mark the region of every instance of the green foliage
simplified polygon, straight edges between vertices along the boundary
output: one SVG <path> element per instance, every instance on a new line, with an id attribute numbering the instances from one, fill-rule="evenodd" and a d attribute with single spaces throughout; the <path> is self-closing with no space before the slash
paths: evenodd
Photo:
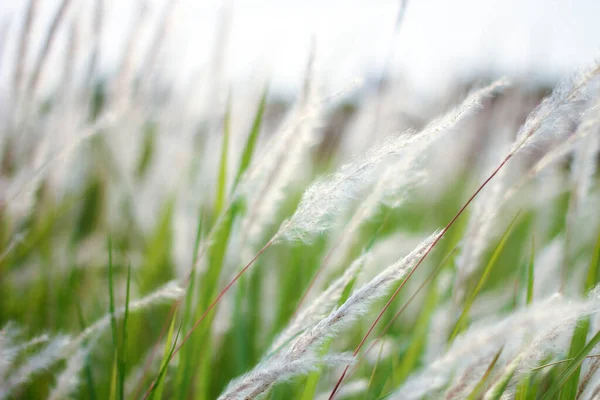
<path id="1" fill-rule="evenodd" d="M 380 252 L 363 265 L 328 309 L 319 311 L 319 319 L 341 305 L 364 283 L 386 268 L 385 245 L 397 260 L 409 252 L 413 241 L 449 223 L 473 193 L 471 170 L 457 170 L 449 182 L 429 182 L 437 187 L 414 191 L 400 207 L 377 203 L 373 216 L 351 232 L 347 224 L 359 209 L 372 187 L 350 197 L 348 210 L 330 217 L 334 227 L 303 241 L 289 242 L 274 236 L 280 223 L 295 212 L 307 185 L 320 175 L 335 172 L 342 146 L 327 152 L 329 159 L 320 159 L 316 149 L 297 167 L 300 185 L 284 189 L 261 238 L 245 238 L 244 224 L 255 210 L 240 189 L 248 172 L 271 154 L 260 153 L 263 139 L 268 145 L 273 137 L 263 132 L 270 123 L 268 91 L 266 87 L 252 110 L 252 120 L 241 136 L 237 133 L 232 96 L 216 120 L 194 122 L 194 142 L 184 151 L 192 159 L 182 167 L 171 153 L 167 178 L 159 173 L 164 135 L 170 134 L 160 115 L 145 114 L 130 132 L 139 136 L 137 151 L 124 157 L 111 127 L 99 128 L 90 144 L 76 147 L 77 156 L 66 169 L 82 167 L 76 182 L 57 191 L 51 175 L 40 174 L 28 209 L 23 216 L 0 204 L 0 330 L 11 322 L 24 329 L 18 343 L 25 343 L 14 361 L 13 371 L 19 371 L 44 345 L 26 342 L 42 334 L 66 333 L 77 348 L 67 350 L 14 391 L 14 398 L 44 399 L 53 389 L 76 349 L 90 349 L 78 371 L 72 399 L 179 399 L 202 400 L 217 398 L 231 381 L 276 356 L 317 323 L 304 327 L 278 349 L 267 353 L 278 334 L 362 252 Z M 349 398 L 380 399 L 386 397 L 429 366 L 430 358 L 451 348 L 488 316 L 478 306 L 488 307 L 497 319 L 536 306 L 538 294 L 533 292 L 544 276 L 536 259 L 552 239 L 564 237 L 569 249 L 560 282 L 577 279 L 577 294 L 564 285 L 566 296 L 590 297 L 600 278 L 600 233 L 577 244 L 574 228 L 566 224 L 570 195 L 563 193 L 541 204 L 523 201 L 523 210 L 510 221 L 515 204 L 497 210 L 493 233 L 483 239 L 481 263 L 465 282 L 466 300 L 452 305 L 460 251 L 465 243 L 472 210 L 468 207 L 411 277 L 402 276 L 392 289 L 403 289 L 371 332 L 371 323 L 388 298 L 383 297 L 370 306 L 366 315 L 330 335 L 314 353 L 320 357 L 353 350 L 368 331 L 374 335 L 356 353 L 356 363 L 350 367 L 341 386 L 364 382 L 363 391 Z M 506 356 L 509 346 L 496 345 L 477 361 L 478 375 L 469 376 L 469 365 L 453 366 L 445 383 L 428 394 L 439 399 L 454 392 L 471 399 L 499 399 L 511 389 L 518 400 L 576 397 L 585 371 L 581 364 L 600 340 L 591 316 L 580 317 L 565 352 L 549 353 L 525 372 L 518 368 L 522 352 Z M 339 377 L 336 370 L 317 363 L 305 374 L 269 386 L 267 398 L 308 400 L 329 392 Z M 100 121 L 111 104 L 107 83 L 100 82 L 91 87 L 82 112 L 89 123 Z M 172 279 L 185 291 L 179 298 L 133 309 L 136 300 L 150 297 Z M 1 179 L 16 177 L 20 160 L 12 159 L 18 143 L 13 139 L 3 142 Z M 34 118 L 50 118 L 60 105 L 52 98 Z M 290 146 L 277 158 L 284 160 L 302 129 L 302 123 L 294 129 Z M 217 133 L 218 154 L 208 147 L 212 128 Z M 181 238 L 180 225 L 190 227 L 196 237 Z M 106 326 L 86 336 L 85 332 L 104 320 Z M 213 168 L 203 168 L 204 157 L 215 160 Z M 538 233 L 538 220 L 543 219 L 548 228 Z M 348 246 L 337 252 L 342 239 L 349 239 Z M 266 190 L 271 188 L 273 174 L 264 181 Z M 584 276 L 575 268 L 587 265 Z"/>

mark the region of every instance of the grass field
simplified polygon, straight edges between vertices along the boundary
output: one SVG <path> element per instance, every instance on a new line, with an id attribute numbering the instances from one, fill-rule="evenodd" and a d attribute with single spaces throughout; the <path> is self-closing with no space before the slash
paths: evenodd
<path id="1" fill-rule="evenodd" d="M 432 104 L 409 96 L 407 87 L 391 82 L 375 87 L 352 85 L 341 93 L 325 93 L 318 71 L 318 50 L 308 56 L 304 86 L 289 102 L 278 102 L 267 84 L 239 96 L 216 77 L 196 86 L 207 90 L 200 112 L 190 104 L 190 94 L 172 90 L 155 66 L 160 57 L 162 26 L 147 53 L 137 55 L 134 28 L 121 67 L 112 74 L 99 76 L 97 42 L 81 45 L 73 33 L 64 54 L 64 68 L 51 90 L 43 90 L 57 30 L 67 29 L 69 0 L 62 2 L 33 61 L 25 64 L 38 1 L 32 0 L 15 46 L 16 65 L 0 55 L 7 91 L 0 110 L 0 399 L 333 399 L 600 399 L 600 292 L 600 189 L 596 172 L 600 145 L 600 66 L 583 67 L 548 90 L 504 79 L 459 85 Z M 102 1 L 96 3 L 92 39 L 102 37 Z"/>

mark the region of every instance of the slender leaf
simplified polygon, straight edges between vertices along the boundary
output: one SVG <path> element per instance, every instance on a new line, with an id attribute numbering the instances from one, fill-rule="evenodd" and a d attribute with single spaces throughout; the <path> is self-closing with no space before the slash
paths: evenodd
<path id="1" fill-rule="evenodd" d="M 463 329 L 470 310 L 476 298 L 483 287 L 487 279 L 495 265 L 501 253 L 518 218 L 519 214 L 518 212 L 507 228 L 495 249 L 479 280 L 475 289 L 466 302 L 462 312 L 453 330 L 449 340 L 450 344 Z"/>
<path id="2" fill-rule="evenodd" d="M 217 190 L 215 204 L 214 214 L 219 216 L 224 206 L 225 200 L 227 181 L 228 154 L 229 146 L 230 129 L 231 109 L 231 98 L 229 98 L 227 104 L 224 120 L 222 148 L 217 181 Z"/>
<path id="3" fill-rule="evenodd" d="M 600 231 L 599 229 L 597 236 L 592 258 L 588 267 L 585 284 L 585 290 L 586 292 L 590 290 L 595 287 L 598 283 L 598 270 L 600 267 Z"/>
<path id="4" fill-rule="evenodd" d="M 558 379 L 554 380 L 551 386 L 542 398 L 542 400 L 546 400 L 555 399 L 564 385 L 568 380 L 579 368 L 586 357 L 600 341 L 600 330 L 590 340 L 569 363 L 564 372 L 560 375 Z"/>
<path id="5" fill-rule="evenodd" d="M 534 291 L 534 278 L 535 280 L 534 272 L 535 250 L 535 240 L 532 236 L 531 252 L 527 272 L 527 289 L 526 304 L 528 305 L 532 303 Z"/>
<path id="6" fill-rule="evenodd" d="M 175 325 L 176 318 L 174 316 L 172 317 L 164 349 L 163 356 L 161 363 L 161 369 L 158 376 L 151 398 L 158 400 L 162 399 L 164 388 L 164 377 L 168 361 L 174 349 L 176 344 L 173 340 L 173 336 Z"/>
<path id="7" fill-rule="evenodd" d="M 130 294 L 131 274 L 131 265 L 128 266 L 127 275 L 126 290 L 125 309 L 123 318 L 122 331 L 122 340 L 120 356 L 119 362 L 120 366 L 119 371 L 119 383 L 120 399 L 125 399 L 125 381 L 126 359 L 128 327 L 129 309 Z"/>
<path id="8" fill-rule="evenodd" d="M 262 95 L 258 108 L 255 115 L 251 130 L 248 136 L 242 155 L 239 167 L 233 185 L 232 192 L 234 192 L 241 178 L 249 166 L 252 159 L 258 136 L 260 132 L 267 100 L 268 88 L 265 88 Z"/>
<path id="9" fill-rule="evenodd" d="M 494 357 L 480 380 L 472 391 L 468 396 L 468 400 L 475 400 L 479 398 L 484 389 L 491 374 L 502 352 L 503 348 L 500 348 Z"/>
<path id="10" fill-rule="evenodd" d="M 121 373 L 120 372 L 121 367 L 120 360 L 120 355 L 117 325 L 115 310 L 114 279 L 114 269 L 112 251 L 112 241 L 109 235 L 108 242 L 108 272 L 109 294 L 109 309 L 111 324 L 111 328 L 115 357 L 113 378 L 114 382 L 114 388 L 111 384 L 111 397 L 118 394 L 118 398 L 122 399 L 121 395 L 120 378 Z"/>

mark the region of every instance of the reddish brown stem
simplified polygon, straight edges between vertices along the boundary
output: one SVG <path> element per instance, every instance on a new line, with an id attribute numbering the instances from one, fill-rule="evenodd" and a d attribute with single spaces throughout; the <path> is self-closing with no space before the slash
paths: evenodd
<path id="1" fill-rule="evenodd" d="M 169 312 L 169 316 L 165 323 L 162 327 L 158 339 L 152 348 L 150 355 L 146 359 L 142 371 L 142 378 L 137 384 L 135 388 L 133 397 L 131 398 L 137 399 L 141 389 L 143 381 L 143 376 L 145 376 L 145 372 L 148 370 L 160 344 L 160 340 L 164 337 L 170 324 L 170 322 L 173 318 L 176 311 L 178 307 L 181 302 L 181 299 L 178 299 L 171 308 Z"/>
<path id="2" fill-rule="evenodd" d="M 353 355 L 355 358 L 383 315 L 391 305 L 407 282 L 429 254 L 438 243 L 475 198 L 483 189 L 497 174 L 512 157 L 515 153 L 511 151 L 500 164 L 479 187 L 455 215 L 438 236 L 427 249 L 424 254 L 419 260 L 415 266 L 408 274 L 402 283 L 398 286 L 364 336 L 354 352 Z M 332 400 L 339 389 L 350 366 L 348 365 L 337 382 L 329 397 L 330 400 Z"/>
<path id="3" fill-rule="evenodd" d="M 388 324 L 384 327 L 379 335 L 370 345 L 365 352 L 363 356 L 369 353 L 375 346 L 383 337 L 394 324 L 408 306 L 426 285 L 441 271 L 446 262 L 455 251 L 456 247 L 444 258 L 440 264 L 426 279 L 415 291 L 407 301 L 405 305 L 395 314 Z M 357 370 L 360 360 L 359 360 L 354 367 L 352 371 L 350 371 L 350 376 Z"/>
<path id="4" fill-rule="evenodd" d="M 328 264 L 333 254 L 342 242 L 344 238 L 343 233 L 342 236 L 338 239 L 325 257 L 323 261 L 315 273 L 309 284 L 303 294 L 295 309 L 294 313 L 292 314 L 292 318 L 297 314 L 308 295 L 308 294 L 314 286 L 317 280 L 325 268 Z M 389 211 L 385 216 L 375 235 L 379 234 L 389 218 L 390 214 Z M 349 231 L 351 232 L 345 231 L 347 233 L 352 233 L 352 230 Z"/>
<path id="5" fill-rule="evenodd" d="M 251 261 L 244 266 L 238 273 L 221 291 L 195 323 L 173 352 L 166 362 L 170 363 L 173 358 L 187 341 L 195 330 L 213 309 L 217 305 L 220 300 L 238 280 L 254 263 L 274 242 L 278 235 L 274 235 L 254 257 Z M 146 393 L 143 399 L 147 400 L 156 384 L 156 379 L 154 379 Z"/>
<path id="6" fill-rule="evenodd" d="M 142 377 L 145 376 L 146 371 L 150 368 L 151 363 L 160 345 L 160 342 L 166 333 L 171 321 L 174 317 L 176 311 L 181 303 L 181 298 L 174 303 L 169 312 L 169 315 L 165 322 L 157 339 L 153 347 L 149 356 L 146 360 L 143 369 Z M 193 270 L 197 269 L 197 265 L 203 254 L 204 250 L 198 252 L 197 257 L 197 261 L 192 265 L 192 269 L 186 278 L 184 286 L 186 287 L 186 291 L 189 290 L 189 284 L 192 276 Z M 138 382 L 135 389 L 133 398 L 138 398 L 139 393 L 142 387 L 143 379 Z"/>
<path id="7" fill-rule="evenodd" d="M 292 313 L 292 318 L 297 314 L 308 295 L 311 290 L 324 269 L 324 268 L 328 263 L 333 253 L 338 246 L 342 242 L 339 239 L 328 253 L 319 267 L 312 278 L 298 303 L 293 314 Z"/>

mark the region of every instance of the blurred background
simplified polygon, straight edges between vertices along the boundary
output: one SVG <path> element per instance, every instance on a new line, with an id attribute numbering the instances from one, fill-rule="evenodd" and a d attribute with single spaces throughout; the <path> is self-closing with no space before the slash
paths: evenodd
<path id="1" fill-rule="evenodd" d="M 402 0 L 220 0 L 0 0 L 0 328 L 18 326 L 26 337 L 44 334 L 72 333 L 74 347 L 58 336 L 39 352 L 53 351 L 48 363 L 33 371 L 42 377 L 29 383 L 27 356 L 13 359 L 25 372 L 8 363 L 0 366 L 0 400 L 3 378 L 21 398 L 45 398 L 67 359 L 90 370 L 80 398 L 109 398 L 118 368 L 121 398 L 135 398 L 150 385 L 162 364 L 154 352 L 172 316 L 163 303 L 180 297 L 184 290 L 163 291 L 170 282 L 187 289 L 181 333 L 191 331 L 194 320 L 249 259 L 274 242 L 281 222 L 293 215 L 310 182 L 355 160 L 358 190 L 332 197 L 334 213 L 316 221 L 312 239 L 281 241 L 262 257 L 244 285 L 233 286 L 213 317 L 186 343 L 166 389 L 167 398 L 215 398 L 232 379 L 255 366 L 305 298 L 310 301 L 365 248 L 379 247 L 379 267 L 404 254 L 436 229 L 446 224 L 511 147 L 527 116 L 558 82 L 594 64 L 600 49 L 600 0 Z M 579 126 L 599 87 L 590 74 L 578 95 L 556 100 L 569 91 L 568 79 L 545 105 L 553 110 L 536 129 L 542 138 L 510 163 L 467 220 L 463 218 L 432 260 L 408 284 L 414 290 L 457 244 L 470 243 L 480 252 L 459 281 L 464 295 L 474 284 L 488 255 L 511 221 L 498 195 L 531 179 L 506 210 L 527 210 L 498 263 L 507 266 L 491 275 L 489 291 L 501 288 L 478 311 L 481 316 L 518 308 L 516 281 L 525 289 L 523 260 L 530 260 L 529 239 L 535 235 L 535 254 L 550 253 L 556 266 L 537 276 L 535 293 L 550 294 L 566 286 L 558 278 L 568 251 L 588 257 L 600 216 L 595 202 L 578 215 L 586 226 L 566 229 L 570 191 L 593 187 L 598 147 L 577 141 L 584 178 L 570 179 L 570 146 L 538 181 L 529 168 L 548 151 L 557 149 Z M 419 367 L 416 355 L 426 351 L 431 361 L 448 348 L 436 324 L 426 336 L 428 320 L 450 330 L 462 302 L 450 281 L 463 262 L 453 257 L 433 288 L 436 307 L 422 314 L 417 300 L 390 335 L 407 354 L 427 336 L 427 348 L 415 347 L 394 386 Z M 360 161 L 391 134 L 421 131 L 443 133 L 426 145 L 392 151 L 397 156 L 419 154 L 415 170 L 380 170 L 394 160 L 383 159 L 363 182 Z M 123 340 L 105 333 L 115 305 L 129 304 L 130 298 L 140 300 L 139 316 L 122 325 Z M 505 75 L 513 86 L 452 111 L 473 89 Z M 382 190 L 371 211 L 363 213 L 363 200 L 387 184 L 383 172 L 398 189 L 392 202 Z M 333 346 L 352 350 L 365 323 Z M 83 346 L 77 336 L 92 325 L 95 340 Z M 85 363 L 72 356 L 74 348 L 89 351 Z M 553 255 L 569 232 L 564 257 Z M 284 387 L 277 398 L 289 399 L 294 385 Z M 382 390 L 388 379 L 384 372 L 374 385 Z M 427 125 L 450 110 L 446 123 Z M 323 390 L 332 387 L 334 376 L 323 379 Z M 581 274 L 566 274 L 574 288 Z"/>
<path id="2" fill-rule="evenodd" d="M 137 35 L 134 52 L 139 56 L 153 41 L 158 29 L 164 29 L 160 70 L 181 87 L 209 71 L 211 58 L 218 45 L 226 83 L 239 86 L 267 74 L 274 90 L 288 94 L 299 88 L 311 41 L 315 40 L 323 80 L 335 91 L 357 78 L 377 81 L 384 70 L 392 76 L 401 77 L 419 90 L 431 94 L 440 93 L 440 85 L 448 85 L 460 79 L 483 75 L 501 75 L 518 76 L 529 82 L 546 82 L 591 62 L 598 53 L 600 2 L 593 0 L 484 0 L 414 0 L 405 2 L 394 0 L 332 0 L 328 1 L 252 0 L 221 1 L 213 0 L 135 0 L 125 1 L 103 0 L 102 31 L 98 67 L 105 74 L 119 67 L 131 35 Z M 74 30 L 79 33 L 81 47 L 92 40 L 96 1 L 67 1 L 66 24 L 58 31 L 53 58 L 58 63 Z M 3 64 L 11 63 L 28 2 L 24 0 L 0 2 L 0 39 Z M 32 57 L 38 51 L 47 28 L 62 1 L 45 0 L 38 3 L 39 11 L 28 56 Z M 404 4 L 404 18 L 398 24 L 398 17 Z M 165 27 L 160 28 L 162 19 L 167 19 Z M 51 71 L 46 78 L 52 80 Z"/>

